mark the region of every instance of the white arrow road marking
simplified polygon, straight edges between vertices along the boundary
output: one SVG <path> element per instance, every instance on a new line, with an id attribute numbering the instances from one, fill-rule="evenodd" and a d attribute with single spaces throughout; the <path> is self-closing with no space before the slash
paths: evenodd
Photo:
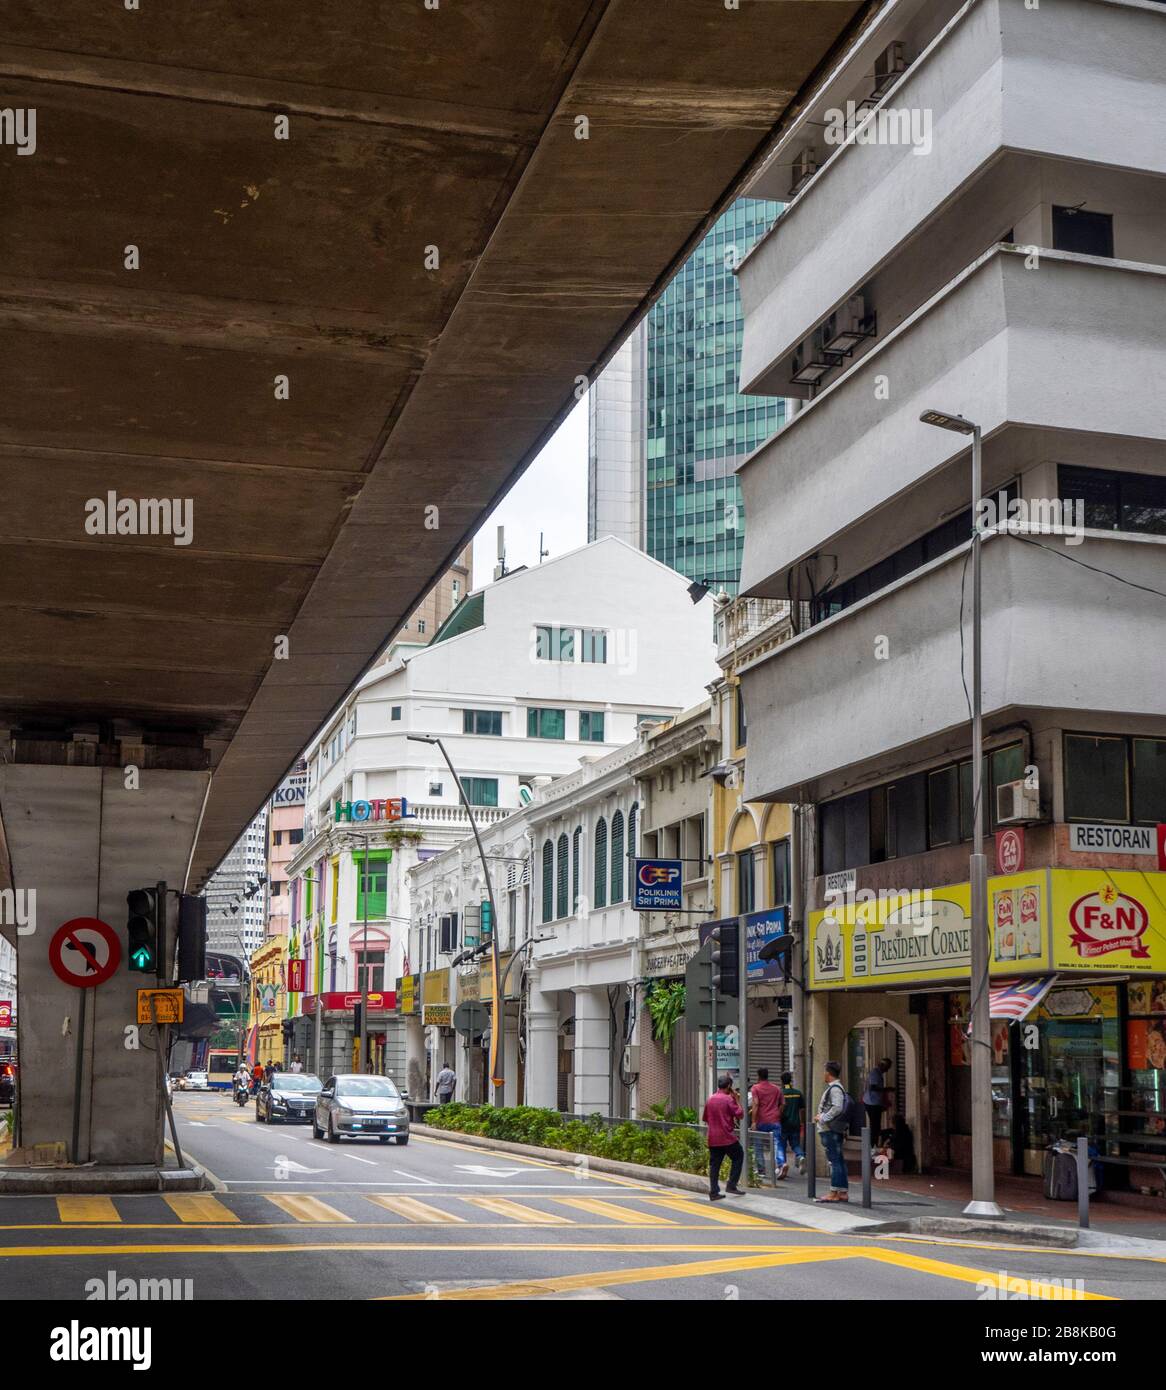
<path id="1" fill-rule="evenodd" d="M 300 1164 L 294 1160 L 284 1158 L 279 1161 L 277 1166 L 284 1171 L 294 1171 L 302 1173 L 309 1173 L 313 1174 L 332 1170 L 329 1168 L 311 1168 Z"/>
<path id="2" fill-rule="evenodd" d="M 354 1154 L 344 1154 L 343 1156 L 353 1161 L 357 1161 L 375 1166 L 378 1166 L 375 1161 L 360 1157 Z"/>
<path id="3" fill-rule="evenodd" d="M 484 1165 L 454 1165 L 458 1170 L 477 1175 L 487 1175 L 487 1176 L 520 1174 L 529 1171 L 524 1168 L 508 1168 L 492 1167 Z"/>
<path id="4" fill-rule="evenodd" d="M 400 1175 L 411 1179 L 418 1184 L 431 1186 L 438 1185 L 433 1181 L 419 1175 L 411 1173 L 405 1170 L 392 1170 Z"/>

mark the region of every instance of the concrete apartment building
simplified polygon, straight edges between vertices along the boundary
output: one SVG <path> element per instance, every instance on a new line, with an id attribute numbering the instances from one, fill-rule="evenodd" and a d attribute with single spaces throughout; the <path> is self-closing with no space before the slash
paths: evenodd
<path id="1" fill-rule="evenodd" d="M 422 648 L 427 645 L 456 607 L 473 590 L 473 544 L 466 547 L 433 587 L 391 640 L 376 664 L 381 665 L 393 660 L 401 650 Z"/>
<path id="2" fill-rule="evenodd" d="M 480 823 L 488 825 L 532 800 L 541 784 L 576 769 L 582 756 L 602 757 L 630 741 L 643 720 L 667 716 L 699 696 L 716 670 L 708 614 L 692 605 L 684 578 L 621 541 L 607 538 L 506 577 L 464 599 L 428 646 L 371 669 L 306 754 L 308 773 L 304 842 L 287 870 L 293 879 L 290 954 L 307 959 L 308 994 L 298 1002 L 293 1047 L 306 1054 L 314 1048 L 317 1000 L 323 998 L 322 1045 L 329 1066 L 350 1055 L 353 999 L 364 971 L 378 1004 L 370 1012 L 378 1065 L 404 1075 L 407 1032 L 395 1009 L 395 980 L 443 967 L 436 911 L 410 935 L 409 868 L 463 840 L 471 826 L 438 748 L 410 740 L 409 734 L 441 736 Z M 368 933 L 359 868 L 368 852 Z M 426 1034 L 427 1056 L 441 1055 L 441 1033 Z M 430 998 L 431 1017 L 438 1018 L 441 1001 Z M 421 1039 L 412 1037 L 414 1065 Z"/>
<path id="3" fill-rule="evenodd" d="M 739 668 L 750 737 L 744 795 L 804 807 L 807 966 L 815 1057 L 839 1056 L 853 1084 L 879 1055 L 895 1059 L 889 1084 L 924 1164 L 967 1167 L 970 1125 L 968 1042 L 970 770 L 970 474 L 968 437 L 920 423 L 925 409 L 961 415 L 983 427 L 984 494 L 1083 504 L 1083 534 L 993 530 L 984 539 L 983 636 L 991 978 L 1054 981 L 1022 1039 L 1018 1023 L 993 1025 L 995 1163 L 1002 1172 L 1038 1174 L 1044 1147 L 1065 1133 L 1088 1132 L 1103 1151 L 1132 1160 L 1112 1185 L 1161 1190 L 1162 1179 L 1140 1141 L 1165 1105 L 1166 933 L 1166 879 L 1154 851 L 1154 824 L 1166 820 L 1166 414 L 1161 407 L 1166 376 L 1166 12 L 1145 0 L 946 0 L 899 0 L 886 6 L 806 105 L 749 191 L 790 205 L 739 270 L 746 319 L 741 390 L 799 397 L 803 408 L 740 468 L 748 526 L 741 592 L 792 603 L 793 635 Z M 933 892 L 921 927 L 887 903 L 861 905 L 864 889 Z M 827 886 L 855 896 L 827 902 Z"/>

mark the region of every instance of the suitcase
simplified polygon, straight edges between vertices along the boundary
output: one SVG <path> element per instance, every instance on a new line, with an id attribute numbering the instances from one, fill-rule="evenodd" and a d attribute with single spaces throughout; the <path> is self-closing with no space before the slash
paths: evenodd
<path id="1" fill-rule="evenodd" d="M 1074 1152 L 1050 1148 L 1045 1151 L 1043 1163 L 1044 1196 L 1051 1200 L 1075 1201 L 1078 1195 L 1076 1158 Z"/>

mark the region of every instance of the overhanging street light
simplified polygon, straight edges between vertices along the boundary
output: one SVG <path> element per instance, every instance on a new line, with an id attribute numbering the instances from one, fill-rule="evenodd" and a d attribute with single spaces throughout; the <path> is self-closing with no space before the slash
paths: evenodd
<path id="1" fill-rule="evenodd" d="M 971 909 L 971 1009 L 970 1032 L 972 1047 L 972 1200 L 964 1209 L 966 1215 L 1002 1218 L 1003 1212 L 994 1199 L 994 1164 L 992 1118 L 990 1001 L 988 988 L 989 960 L 987 900 L 987 866 L 984 852 L 982 779 L 983 757 L 982 706 L 982 584 L 981 565 L 982 535 L 979 523 L 982 482 L 982 427 L 959 415 L 928 409 L 919 416 L 922 423 L 972 437 L 972 519 L 973 617 L 972 663 L 972 754 L 973 846 L 969 866 Z"/>
<path id="2" fill-rule="evenodd" d="M 467 812 L 483 871 L 492 920 L 491 941 L 491 962 L 493 991 L 491 1021 L 490 1061 L 491 1081 L 494 1087 L 494 1105 L 504 1105 L 504 1043 L 505 1007 L 500 998 L 501 979 L 498 942 L 500 921 L 495 904 L 490 869 L 473 812 L 458 774 L 441 739 L 435 736 L 408 734 L 407 739 L 438 747 L 458 789 L 461 802 Z"/>

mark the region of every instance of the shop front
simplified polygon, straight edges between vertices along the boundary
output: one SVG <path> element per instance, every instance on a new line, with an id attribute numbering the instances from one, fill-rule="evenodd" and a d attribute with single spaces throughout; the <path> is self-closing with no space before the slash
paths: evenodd
<path id="1" fill-rule="evenodd" d="M 1160 873 L 1044 868 L 989 880 L 990 992 L 992 1015 L 994 1150 L 1000 1172 L 1039 1176 L 1049 1144 L 1086 1133 L 1098 1153 L 1121 1161 L 1102 1166 L 1105 1186 L 1161 1193 L 1166 1187 L 1159 1165 L 1166 1162 L 1166 875 Z M 892 1058 L 891 1112 L 914 1113 L 924 1164 L 968 1169 L 971 1151 L 970 978 L 970 893 L 964 884 L 840 906 L 810 915 L 809 972 L 819 1056 L 840 1055 L 855 1085 L 881 1056 Z M 911 1024 L 919 1045 L 919 1064 L 911 1076 Z"/>

